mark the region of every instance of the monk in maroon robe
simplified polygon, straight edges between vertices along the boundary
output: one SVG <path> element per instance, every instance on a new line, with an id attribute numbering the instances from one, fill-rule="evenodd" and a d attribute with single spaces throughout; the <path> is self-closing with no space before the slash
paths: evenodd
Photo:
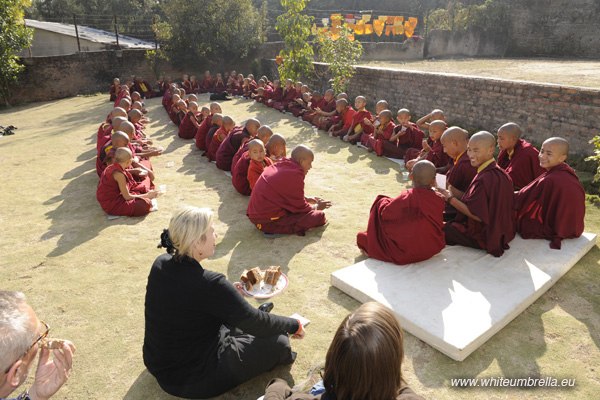
<path id="1" fill-rule="evenodd" d="M 131 151 L 127 148 L 123 147 L 116 150 L 115 155 L 115 162 L 106 168 L 101 177 L 97 190 L 96 197 L 102 208 L 108 215 L 131 216 L 143 216 L 150 212 L 152 207 L 151 200 L 157 197 L 158 192 L 154 190 L 147 191 L 143 185 L 138 184 L 127 170 L 131 166 L 132 156 Z"/>
<path id="2" fill-rule="evenodd" d="M 109 93 L 110 97 L 109 101 L 114 103 L 120 90 L 120 82 L 119 78 L 114 78 L 112 83 L 109 88 Z"/>
<path id="3" fill-rule="evenodd" d="M 404 108 L 399 110 L 396 118 L 398 123 L 394 131 L 391 141 L 397 140 L 396 157 L 392 157 L 395 158 L 404 159 L 406 162 L 417 157 L 422 149 L 422 145 L 425 134 L 415 123 L 411 122 L 411 115 L 409 110 Z"/>
<path id="4" fill-rule="evenodd" d="M 554 137 L 547 140 L 543 143 L 539 156 L 540 164 L 546 171 L 532 182 L 515 194 L 515 208 L 517 212 L 517 230 L 524 239 L 536 238 L 549 240 L 551 249 L 560 249 L 562 240 L 581 236 L 584 229 L 585 205 L 585 192 L 577 176 L 572 168 L 565 163 L 569 150 L 569 143 L 563 138 Z"/>
<path id="5" fill-rule="evenodd" d="M 307 109 L 302 115 L 303 120 L 312 124 L 313 119 L 318 115 L 316 110 L 321 107 L 325 106 L 326 103 L 323 96 L 318 92 L 314 91 L 311 95 L 310 102 Z"/>
<path id="6" fill-rule="evenodd" d="M 265 169 L 256 183 L 251 195 L 247 210 L 247 215 L 252 223 L 261 231 L 266 234 L 293 234 L 304 235 L 307 230 L 324 225 L 326 221 L 324 210 L 330 207 L 331 203 L 322 199 L 305 197 L 304 190 L 304 182 L 305 176 L 312 167 L 314 156 L 313 151 L 302 145 L 295 148 L 290 159 L 284 159 Z"/>
<path id="7" fill-rule="evenodd" d="M 356 96 L 355 103 L 356 111 L 353 117 L 351 125 L 346 134 L 340 137 L 343 141 L 353 144 L 359 143 L 362 134 L 370 135 L 375 131 L 372 123 L 374 119 L 371 113 L 366 108 L 367 102 L 365 97 L 361 96 Z M 370 124 L 364 122 L 367 120 L 371 122 Z"/>
<path id="8" fill-rule="evenodd" d="M 446 199 L 447 203 L 457 210 L 459 214 L 455 221 L 445 224 L 444 228 L 447 245 L 459 245 L 481 249 L 485 249 L 488 253 L 499 258 L 509 247 L 508 243 L 515 237 L 515 227 L 513 209 L 513 188 L 511 179 L 505 171 L 496 165 L 494 158 L 496 140 L 490 132 L 480 132 L 473 135 L 469 141 L 467 152 L 472 166 L 477 168 L 477 174 L 460 200 L 447 190 L 438 189 Z"/>
<path id="9" fill-rule="evenodd" d="M 379 123 L 376 127 L 374 133 L 371 135 L 364 134 L 361 138 L 361 143 L 371 151 L 373 151 L 379 156 L 385 156 L 387 157 L 395 155 L 394 148 L 397 148 L 397 143 L 391 141 L 395 129 L 395 125 L 392 120 L 393 118 L 392 112 L 386 109 L 379 113 Z"/>
<path id="10" fill-rule="evenodd" d="M 402 265 L 424 261 L 439 253 L 445 246 L 442 216 L 445 204 L 443 197 L 432 189 L 436 182 L 436 173 L 434 165 L 430 161 L 423 160 L 415 164 L 412 172 L 413 188 L 406 191 L 393 199 L 387 196 L 379 195 L 376 199 L 371 208 L 367 231 L 358 233 L 357 238 L 357 244 L 363 253 L 369 257 L 384 261 Z"/>
<path id="11" fill-rule="evenodd" d="M 406 163 L 406 168 L 410 171 L 415 162 L 424 159 L 431 161 L 436 167 L 437 172 L 441 174 L 446 174 L 452 163 L 451 159 L 444 151 L 440 139 L 446 128 L 446 122 L 439 120 L 430 122 L 429 127 L 429 138 L 425 141 L 423 141 L 423 148 L 417 158 L 410 160 Z"/>
<path id="12" fill-rule="evenodd" d="M 540 165 L 538 157 L 539 153 L 537 149 L 525 140 L 521 139 L 522 131 L 519 125 L 515 123 L 508 123 L 499 128 L 497 133 L 498 141 L 498 146 L 500 150 L 498 157 L 498 165 L 506 171 L 512 179 L 515 191 L 526 186 L 545 171 Z"/>
<path id="13" fill-rule="evenodd" d="M 282 112 L 287 111 L 291 103 L 296 101 L 296 97 L 297 99 L 299 94 L 296 90 L 292 82 L 289 78 L 286 82 L 286 86 L 283 92 L 283 97 L 281 102 L 275 103 L 272 107 Z"/>
<path id="14" fill-rule="evenodd" d="M 340 99 L 336 101 L 336 110 L 339 121 L 336 123 L 331 125 L 328 130 L 329 137 L 341 137 L 347 134 L 352 125 L 356 111 L 351 107 L 346 99 Z"/>
<path id="15" fill-rule="evenodd" d="M 283 88 L 282 90 L 281 84 L 279 80 L 275 80 L 273 83 L 273 92 L 269 100 L 267 100 L 266 105 L 270 107 L 275 108 L 276 105 L 281 103 L 283 100 Z"/>
<path id="16" fill-rule="evenodd" d="M 262 125 L 257 129 L 256 137 L 262 141 L 263 143 L 267 143 L 273 135 L 273 131 L 271 129 L 268 125 Z M 231 166 L 232 164 L 231 171 L 233 172 L 234 167 L 240 158 L 248 149 L 248 141 L 244 142 L 235 154 L 232 159 Z"/>
<path id="17" fill-rule="evenodd" d="M 215 156 L 216 164 L 217 168 L 226 171 L 231 171 L 231 165 L 234 156 L 241 146 L 255 137 L 260 126 L 260 122 L 256 118 L 251 118 L 246 123 L 244 127 L 234 127 L 220 145 Z"/>
<path id="18" fill-rule="evenodd" d="M 211 161 L 216 161 L 216 157 L 218 150 L 220 146 L 230 133 L 235 127 L 235 122 L 231 117 L 227 116 L 223 116 L 221 120 L 218 119 L 219 114 L 215 114 L 213 118 L 217 117 L 216 124 L 221 124 L 220 128 L 216 130 L 212 136 L 211 142 L 208 144 L 208 148 L 206 154 L 207 158 Z"/>
<path id="19" fill-rule="evenodd" d="M 206 136 L 212 125 L 212 118 L 214 114 L 220 114 L 222 111 L 221 107 L 219 103 L 214 102 L 210 104 L 209 108 L 210 112 L 209 116 L 205 118 L 196 131 L 195 136 L 194 136 L 196 148 L 200 150 L 207 150 L 206 141 Z"/>
<path id="20" fill-rule="evenodd" d="M 214 81 L 212 76 L 211 75 L 210 71 L 206 70 L 208 71 L 205 71 L 203 79 L 200 85 L 200 93 L 209 93 L 213 91 L 214 87 Z"/>
<path id="21" fill-rule="evenodd" d="M 445 131 L 440 140 L 443 147 L 444 151 L 453 161 L 452 165 L 446 175 L 446 179 L 447 189 L 457 198 L 462 198 L 477 173 L 477 169 L 471 165 L 467 152 L 469 137 L 467 131 L 459 127 L 450 127 Z M 447 204 L 444 214 L 445 221 L 450 221 L 456 218 L 457 212 L 453 207 Z"/>
<path id="22" fill-rule="evenodd" d="M 190 102 L 187 113 L 185 115 L 178 129 L 178 136 L 183 139 L 194 139 L 197 131 L 200 126 L 200 122 L 198 120 L 200 116 L 198 109 L 198 104 L 195 102 Z"/>

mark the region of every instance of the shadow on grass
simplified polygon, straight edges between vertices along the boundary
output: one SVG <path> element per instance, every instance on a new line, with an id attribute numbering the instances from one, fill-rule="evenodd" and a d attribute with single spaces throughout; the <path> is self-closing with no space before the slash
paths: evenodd
<path id="1" fill-rule="evenodd" d="M 253 400 L 263 395 L 267 384 L 274 378 L 281 378 L 293 384 L 294 380 L 290 372 L 291 366 L 281 366 L 277 367 L 271 371 L 264 373 L 237 387 L 222 395 L 212 398 L 212 400 Z M 129 389 L 122 400 L 145 400 L 149 399 L 164 400 L 179 399 L 179 398 L 168 394 L 162 390 L 157 381 L 145 368 Z"/>
<path id="2" fill-rule="evenodd" d="M 106 227 L 117 224 L 124 225 L 138 224 L 144 217 L 130 218 L 123 217 L 112 221 L 108 221 L 105 214 L 100 207 L 95 197 L 98 178 L 95 170 L 84 173 L 80 171 L 89 169 L 91 160 L 66 173 L 62 179 L 71 179 L 63 189 L 60 194 L 47 200 L 43 205 L 51 205 L 60 203 L 55 209 L 46 213 L 46 217 L 51 220 L 51 225 L 48 231 L 42 235 L 41 240 L 48 240 L 59 236 L 56 248 L 49 253 L 47 257 L 56 257 L 64 254 L 84 243 L 96 237 Z"/>

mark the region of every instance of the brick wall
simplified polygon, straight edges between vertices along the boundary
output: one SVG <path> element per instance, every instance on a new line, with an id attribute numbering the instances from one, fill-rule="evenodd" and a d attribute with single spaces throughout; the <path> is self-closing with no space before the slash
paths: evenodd
<path id="1" fill-rule="evenodd" d="M 437 107 L 444 110 L 451 124 L 461 126 L 473 133 L 478 130 L 487 130 L 495 133 L 498 127 L 509 121 L 518 122 L 524 129 L 526 138 L 538 143 L 552 136 L 563 136 L 570 141 L 573 153 L 590 154 L 592 149 L 588 142 L 594 135 L 600 134 L 600 90 L 494 79 L 455 75 L 401 71 L 372 67 L 359 67 L 348 88 L 348 93 L 352 98 L 358 95 L 367 96 L 371 110 L 378 99 L 387 99 L 393 111 L 405 107 L 411 110 L 414 121 Z M 310 82 L 313 86 L 322 90 L 327 84 L 325 78 L 318 82 Z M 316 65 L 317 69 L 323 71 L 323 65 Z"/>
<path id="2" fill-rule="evenodd" d="M 27 68 L 19 78 L 19 84 L 13 87 L 10 103 L 16 104 L 40 101 L 45 101 L 73 96 L 101 92 L 108 92 L 108 88 L 115 76 L 123 80 L 132 75 L 144 76 L 151 84 L 155 81 L 153 72 L 145 59 L 145 50 L 124 50 L 115 51 L 84 52 L 77 54 L 61 56 L 25 58 L 23 62 Z M 168 65 L 164 68 L 175 76 L 181 76 Z"/>

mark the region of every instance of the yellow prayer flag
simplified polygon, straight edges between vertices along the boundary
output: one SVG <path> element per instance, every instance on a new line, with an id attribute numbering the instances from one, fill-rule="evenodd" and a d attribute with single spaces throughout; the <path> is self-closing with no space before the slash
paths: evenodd
<path id="1" fill-rule="evenodd" d="M 354 31 L 356 35 L 364 35 L 365 29 L 365 25 L 363 21 L 361 20 L 360 22 L 359 20 L 355 26 Z"/>
<path id="2" fill-rule="evenodd" d="M 404 27 L 404 35 L 408 38 L 412 37 L 414 33 L 414 29 L 408 20 L 407 22 L 406 20 Z"/>
<path id="3" fill-rule="evenodd" d="M 373 29 L 373 25 L 371 24 L 365 24 L 365 35 L 372 35 L 374 31 Z"/>
<path id="4" fill-rule="evenodd" d="M 365 22 L 365 23 L 370 21 L 371 19 L 371 15 L 362 15 L 362 21 Z"/>
<path id="5" fill-rule="evenodd" d="M 385 29 L 385 34 L 386 36 L 390 36 L 393 32 L 394 28 L 392 25 L 387 25 Z"/>
<path id="6" fill-rule="evenodd" d="M 373 23 L 373 28 L 377 36 L 381 37 L 381 36 L 383 33 L 385 25 L 385 22 L 382 20 L 374 20 Z"/>
<path id="7" fill-rule="evenodd" d="M 418 18 L 414 17 L 410 17 L 408 20 L 409 24 L 412 26 L 413 30 L 417 27 L 418 22 Z"/>
<path id="8" fill-rule="evenodd" d="M 403 25 L 394 25 L 393 27 L 393 31 L 394 35 L 403 35 L 405 30 Z"/>

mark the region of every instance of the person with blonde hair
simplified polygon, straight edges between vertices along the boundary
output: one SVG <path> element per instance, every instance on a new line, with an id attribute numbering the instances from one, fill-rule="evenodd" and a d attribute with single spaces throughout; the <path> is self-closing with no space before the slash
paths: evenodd
<path id="1" fill-rule="evenodd" d="M 213 226 L 213 212 L 208 208 L 187 207 L 173 214 L 168 229 L 163 231 L 160 247 L 166 248 L 167 252 L 156 259 L 149 274 L 145 301 L 145 335 L 143 349 L 144 363 L 164 391 L 175 396 L 189 398 L 208 398 L 220 395 L 246 381 L 277 366 L 294 363 L 296 354 L 291 351 L 289 338 L 304 338 L 304 329 L 299 320 L 273 315 L 250 306 L 224 275 L 204 269 L 201 262 L 214 254 L 217 236 Z"/>
<path id="2" fill-rule="evenodd" d="M 311 400 L 315 399 L 326 400 L 424 400 L 421 396 L 415 394 L 406 384 L 401 371 L 403 356 L 403 332 L 394 314 L 380 303 L 370 302 L 364 304 L 344 319 L 338 328 L 327 353 L 324 369 L 322 373 L 324 392 L 316 396 L 308 394 L 293 393 L 285 381 L 278 379 L 271 381 L 267 387 L 264 400 Z"/>

